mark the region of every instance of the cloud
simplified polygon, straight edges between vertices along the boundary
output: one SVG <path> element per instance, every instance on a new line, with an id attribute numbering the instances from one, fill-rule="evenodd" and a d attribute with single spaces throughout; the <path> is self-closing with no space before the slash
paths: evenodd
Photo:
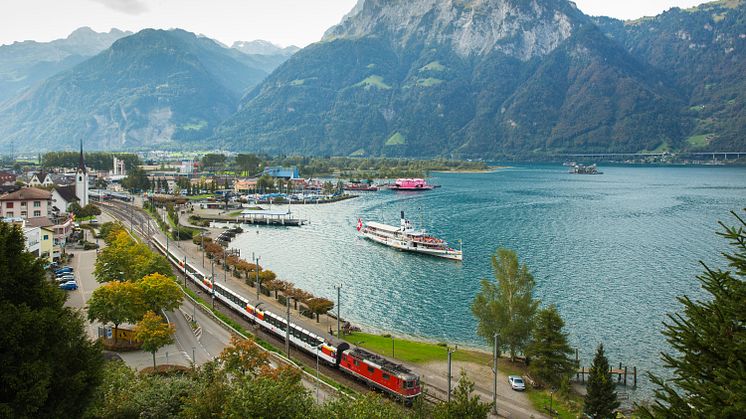
<path id="1" fill-rule="evenodd" d="M 147 12 L 148 8 L 144 2 L 140 0 L 91 0 L 91 1 L 104 5 L 104 6 L 120 12 L 132 15 L 138 15 Z"/>

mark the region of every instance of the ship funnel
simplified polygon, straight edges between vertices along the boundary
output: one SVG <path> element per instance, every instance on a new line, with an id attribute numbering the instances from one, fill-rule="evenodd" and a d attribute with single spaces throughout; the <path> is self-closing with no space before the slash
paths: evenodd
<path id="1" fill-rule="evenodd" d="M 401 218 L 403 221 L 405 217 L 404 216 L 404 212 L 402 209 L 401 214 Z"/>

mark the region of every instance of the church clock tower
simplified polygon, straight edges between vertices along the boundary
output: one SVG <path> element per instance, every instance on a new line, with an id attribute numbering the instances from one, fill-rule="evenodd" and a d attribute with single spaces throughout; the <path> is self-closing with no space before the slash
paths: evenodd
<path id="1" fill-rule="evenodd" d="M 76 172 L 75 185 L 75 192 L 78 199 L 81 207 L 87 206 L 89 202 L 88 185 L 88 175 L 84 160 L 82 139 L 80 145 L 80 149 L 79 164 Z"/>

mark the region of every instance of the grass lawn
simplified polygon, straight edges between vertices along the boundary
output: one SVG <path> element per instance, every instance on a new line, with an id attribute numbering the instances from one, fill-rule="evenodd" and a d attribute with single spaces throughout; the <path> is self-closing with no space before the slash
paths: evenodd
<path id="1" fill-rule="evenodd" d="M 711 135 L 712 134 L 706 134 L 702 135 L 698 135 L 692 136 L 687 139 L 687 143 L 691 146 L 697 148 L 706 147 L 709 143 L 709 139 Z"/>
<path id="2" fill-rule="evenodd" d="M 210 198 L 214 196 L 214 194 L 203 194 L 199 195 L 187 196 L 188 199 L 193 201 L 194 200 L 201 200 Z"/>
<path id="3" fill-rule="evenodd" d="M 394 358 L 405 362 L 414 363 L 425 363 L 433 361 L 441 361 L 445 362 L 447 359 L 447 347 L 441 344 L 413 341 L 394 337 Z M 392 357 L 392 338 L 372 334 L 357 332 L 345 336 L 345 339 L 361 347 L 366 348 L 388 357 Z M 453 355 L 452 360 L 463 361 L 486 365 L 491 365 L 493 355 L 476 351 L 459 349 Z"/>

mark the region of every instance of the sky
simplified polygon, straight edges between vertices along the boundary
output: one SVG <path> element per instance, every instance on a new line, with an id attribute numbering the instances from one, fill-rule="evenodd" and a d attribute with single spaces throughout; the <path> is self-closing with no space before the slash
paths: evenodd
<path id="1" fill-rule="evenodd" d="M 353 8 L 357 0 L 2 0 L 0 11 L 0 44 L 9 44 L 15 41 L 32 40 L 44 42 L 65 37 L 78 27 L 88 26 L 100 33 L 114 27 L 135 32 L 145 28 L 169 29 L 177 27 L 214 38 L 230 46 L 234 41 L 267 40 L 284 47 L 291 45 L 302 47 L 319 40 L 327 29 L 340 21 L 343 16 Z M 602 15 L 625 19 L 634 19 L 658 14 L 672 7 L 690 7 L 704 2 L 700 0 L 575 0 L 578 7 L 588 15 Z"/>

